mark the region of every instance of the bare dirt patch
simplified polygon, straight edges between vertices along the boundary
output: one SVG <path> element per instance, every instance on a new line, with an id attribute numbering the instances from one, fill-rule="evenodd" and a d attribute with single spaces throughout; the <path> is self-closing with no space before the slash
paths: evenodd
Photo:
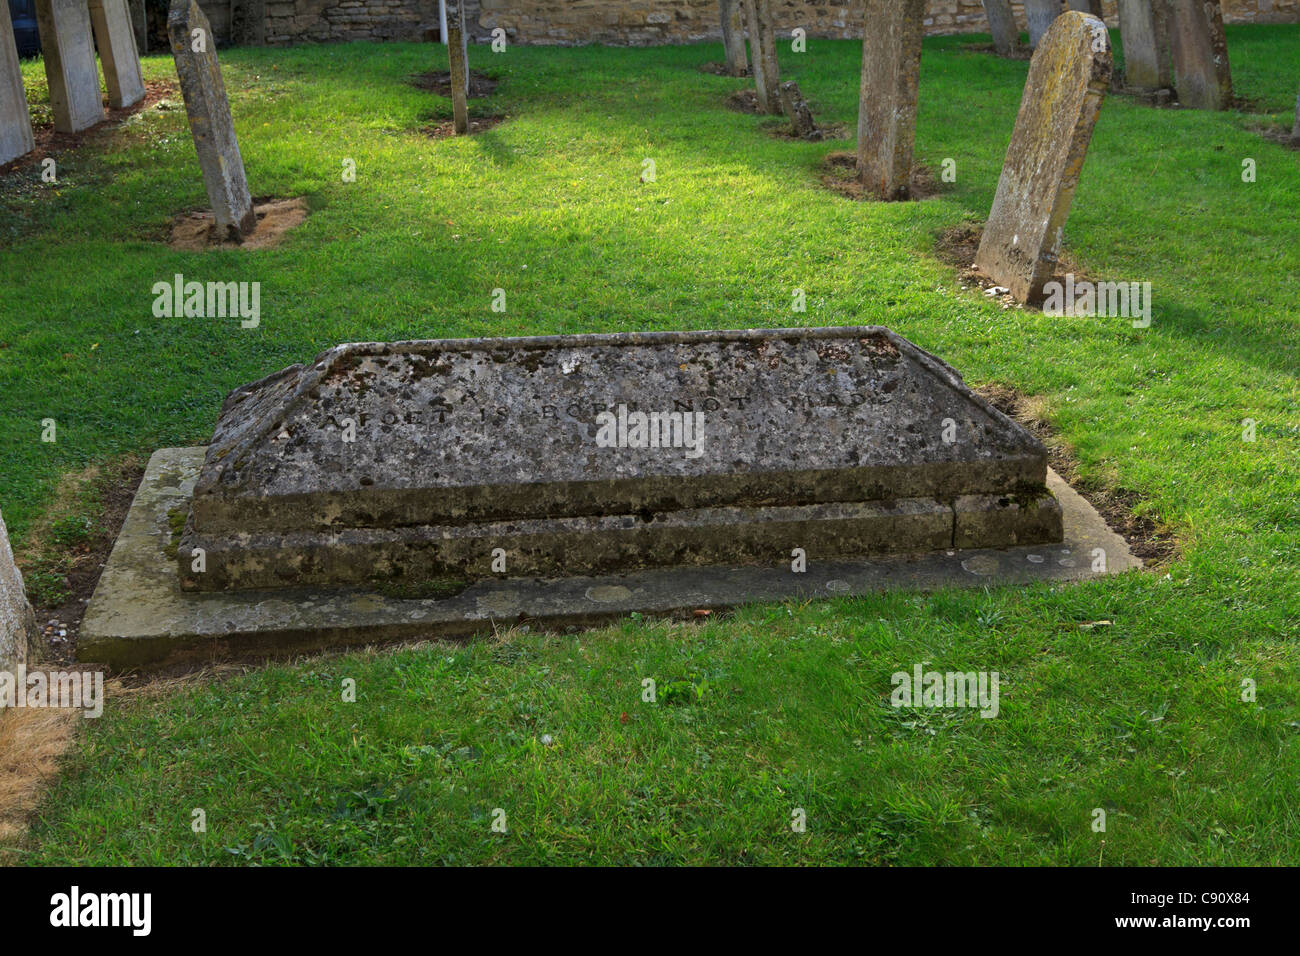
<path id="1" fill-rule="evenodd" d="M 976 288 L 983 290 L 986 297 L 998 302 L 1006 310 L 1018 304 L 1041 312 L 1042 302 L 1020 303 L 1007 290 L 976 268 L 974 264 L 984 226 L 973 223 L 963 223 L 944 230 L 936 239 L 935 254 L 940 260 L 958 268 L 958 278 L 963 289 Z M 1063 250 L 1058 260 L 1058 271 L 1049 281 L 1064 283 L 1066 274 L 1072 274 L 1076 281 L 1092 281 L 1090 275 Z"/>
<path id="2" fill-rule="evenodd" d="M 134 456 L 109 465 L 92 467 L 64 476 L 56 489 L 53 501 L 45 516 L 26 534 L 17 557 L 42 631 L 42 661 L 62 665 L 75 661 L 78 630 L 87 605 L 122 526 L 145 469 Z M 94 511 L 92 527 L 85 535 L 70 539 L 67 533 L 67 518 L 81 516 L 84 510 Z"/>
<path id="3" fill-rule="evenodd" d="M 733 111 L 750 115 L 760 115 L 756 91 L 752 87 L 734 91 L 727 96 L 724 102 L 727 108 Z"/>
<path id="4" fill-rule="evenodd" d="M 857 177 L 857 157 L 855 152 L 843 150 L 829 153 L 823 160 L 821 183 L 829 190 L 847 198 L 857 201 L 878 201 L 873 193 L 865 188 Z M 912 173 L 911 201 L 928 199 L 942 192 L 941 184 L 928 167 L 915 164 Z"/>
<path id="5" fill-rule="evenodd" d="M 1292 139 L 1292 129 L 1283 127 L 1271 126 L 1260 124 L 1253 124 L 1247 128 L 1268 141 L 1279 144 L 1294 150 L 1300 150 L 1300 138 Z"/>
<path id="6" fill-rule="evenodd" d="M 729 68 L 725 63 L 715 62 L 708 62 L 697 66 L 698 71 L 707 74 L 739 78 L 751 76 L 751 72 L 748 68 L 742 73 L 732 73 Z"/>
<path id="7" fill-rule="evenodd" d="M 790 141 L 815 142 L 849 139 L 849 134 L 846 125 L 842 123 L 833 123 L 825 125 L 818 125 L 812 135 L 806 137 L 798 134 L 791 125 L 785 125 L 770 127 L 765 130 L 774 138 Z"/>
<path id="8" fill-rule="evenodd" d="M 451 79 L 449 71 L 441 70 L 412 75 L 409 79 L 409 83 L 419 89 L 425 90 L 447 98 L 451 97 Z M 499 79 L 478 71 L 470 70 L 468 98 L 484 98 L 494 94 L 500 84 Z"/>
<path id="9" fill-rule="evenodd" d="M 253 201 L 257 222 L 255 230 L 240 243 L 228 242 L 216 232 L 213 214 L 209 211 L 185 213 L 172 222 L 168 244 L 172 249 L 201 250 L 211 248 L 241 248 L 253 250 L 272 248 L 284 241 L 286 234 L 304 221 L 310 213 L 306 200 L 302 198 L 277 200 L 270 197 L 260 197 Z"/>
<path id="10" fill-rule="evenodd" d="M 973 389 L 1001 411 L 1028 429 L 1046 446 L 1050 466 L 1100 513 L 1111 529 L 1123 537 L 1133 553 L 1149 565 L 1161 565 L 1176 557 L 1179 548 L 1175 536 L 1148 514 L 1137 514 L 1145 500 L 1139 492 L 1123 488 L 1110 488 L 1082 479 L 1077 458 L 1066 440 L 1055 431 L 1047 420 L 1046 403 L 1040 398 L 1030 397 L 1006 386 L 991 384 Z"/>
<path id="11" fill-rule="evenodd" d="M 76 133 L 56 132 L 51 121 L 33 123 L 35 150 L 0 166 L 0 177 L 4 177 L 37 164 L 49 155 L 77 149 L 89 142 L 98 141 L 118 128 L 128 117 L 156 107 L 170 109 L 184 109 L 179 104 L 179 92 L 175 83 L 150 81 L 146 85 L 146 95 L 142 101 L 129 108 L 117 109 L 106 107 L 106 119 L 100 123 Z"/>
<path id="12" fill-rule="evenodd" d="M 469 118 L 469 135 L 475 135 L 492 129 L 504 122 L 507 117 L 503 115 L 495 115 L 485 117 Z M 453 120 L 446 120 L 423 130 L 424 134 L 431 138 L 438 139 L 449 138 L 457 136 Z"/>

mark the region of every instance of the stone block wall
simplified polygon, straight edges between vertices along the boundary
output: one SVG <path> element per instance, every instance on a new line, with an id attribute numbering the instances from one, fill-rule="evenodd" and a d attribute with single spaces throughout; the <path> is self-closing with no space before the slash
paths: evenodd
<path id="1" fill-rule="evenodd" d="M 721 38 L 717 0 L 466 0 L 466 21 L 474 37 L 484 40 L 495 27 L 503 28 L 512 43 L 567 45 L 590 43 L 633 46 L 688 43 Z M 438 23 L 438 0 L 264 0 L 265 43 L 280 44 L 307 41 L 374 39 L 419 40 L 422 28 Z M 862 34 L 862 5 L 860 0 L 772 0 L 777 26 L 785 33 L 800 25 L 813 37 L 859 38 Z M 929 33 L 988 32 L 981 0 L 929 0 L 927 26 Z M 1300 0 L 1223 0 L 1227 22 L 1300 22 Z M 222 40 L 229 40 L 232 0 L 201 0 L 202 6 Z M 1111 26 L 1117 22 L 1114 0 L 1104 0 Z M 1012 3 L 1024 25 L 1022 4 Z"/>

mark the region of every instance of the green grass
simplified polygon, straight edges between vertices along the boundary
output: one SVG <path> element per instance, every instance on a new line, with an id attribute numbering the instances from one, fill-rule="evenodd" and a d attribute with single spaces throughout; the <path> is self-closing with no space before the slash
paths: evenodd
<path id="1" fill-rule="evenodd" d="M 956 159 L 958 181 L 931 201 L 891 205 L 847 202 L 818 185 L 820 158 L 849 144 L 780 142 L 721 101 L 744 83 L 695 71 L 721 48 L 473 50 L 474 65 L 503 79 L 497 95 L 473 111 L 509 113 L 508 123 L 470 140 L 431 140 L 419 132 L 451 106 L 404 84 L 407 74 L 441 66 L 439 47 L 393 44 L 222 51 L 227 82 L 254 193 L 309 197 L 314 213 L 279 250 L 180 253 L 157 242 L 174 215 L 206 204 L 181 111 L 156 112 L 97 147 L 60 157 L 61 183 L 1 182 L 0 501 L 20 543 L 63 473 L 120 456 L 207 439 L 226 391 L 342 341 L 473 335 L 882 323 L 940 355 L 976 383 L 1000 383 L 1040 396 L 1088 482 L 1140 492 L 1144 510 L 1179 537 L 1181 554 L 1170 566 L 1075 587 L 905 594 L 750 609 L 688 627 L 641 621 L 578 636 L 513 635 L 508 643 L 426 647 L 277 666 L 167 694 L 117 699 L 88 730 L 20 852 L 33 863 L 505 862 L 1246 864 L 1300 862 L 1294 795 L 1300 772 L 1300 324 L 1296 320 L 1298 154 L 1262 138 L 1252 127 L 1288 125 L 1300 63 L 1300 27 L 1229 28 L 1236 86 L 1267 116 L 1156 111 L 1115 96 L 1105 104 L 1065 236 L 1069 253 L 1092 277 L 1153 282 L 1155 324 L 1140 331 L 1124 320 L 1053 319 L 963 291 L 931 252 L 940 231 L 987 215 L 1028 66 L 970 52 L 982 38 L 931 38 L 925 48 L 916 148 L 926 166 Z M 923 660 L 938 669 L 1000 671 L 1001 716 L 890 708 L 890 675 Z M 236 320 L 154 319 L 151 286 L 179 272 L 191 279 L 262 282 L 262 326 L 243 331 Z M 854 123 L 860 44 L 814 40 L 807 55 L 782 58 L 821 120 Z M 645 677 L 676 688 L 672 702 L 641 703 Z M 41 419 L 58 420 L 58 442 L 40 442 Z M 28 66 L 29 97 L 44 96 L 38 65 Z M 808 833 L 790 831 L 793 808 L 808 811 Z M 150 79 L 172 74 L 166 59 L 147 59 Z M 506 289 L 508 313 L 491 312 L 492 289 Z M 791 313 L 793 289 L 807 290 L 808 312 Z M 207 834 L 191 832 L 191 810 L 206 810 Z M 640 183 L 643 158 L 656 160 L 657 182 Z M 357 680 L 357 703 L 339 699 L 344 678 Z M 1258 701 L 1240 701 L 1242 679 L 1257 681 Z M 1257 161 L 1258 182 L 1242 182 L 1242 159 Z M 341 182 L 343 159 L 357 161 L 357 183 Z M 1097 807 L 1109 812 L 1105 835 L 1090 828 Z M 491 832 L 494 809 L 506 811 L 508 833 Z M 1242 442 L 1244 418 L 1257 421 L 1257 442 Z"/>

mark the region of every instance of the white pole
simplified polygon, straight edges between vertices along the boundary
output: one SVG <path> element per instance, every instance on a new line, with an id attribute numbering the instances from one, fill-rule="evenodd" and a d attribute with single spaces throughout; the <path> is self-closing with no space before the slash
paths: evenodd
<path id="1" fill-rule="evenodd" d="M 440 32 L 440 40 L 445 46 L 448 42 L 447 35 L 447 21 L 445 0 L 439 0 Z"/>

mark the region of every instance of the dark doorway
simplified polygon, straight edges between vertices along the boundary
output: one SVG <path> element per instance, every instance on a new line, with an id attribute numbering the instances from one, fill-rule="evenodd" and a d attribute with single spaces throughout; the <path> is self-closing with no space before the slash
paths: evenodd
<path id="1" fill-rule="evenodd" d="M 22 58 L 34 56 L 40 53 L 41 49 L 35 11 L 35 0 L 8 0 L 18 54 Z"/>

